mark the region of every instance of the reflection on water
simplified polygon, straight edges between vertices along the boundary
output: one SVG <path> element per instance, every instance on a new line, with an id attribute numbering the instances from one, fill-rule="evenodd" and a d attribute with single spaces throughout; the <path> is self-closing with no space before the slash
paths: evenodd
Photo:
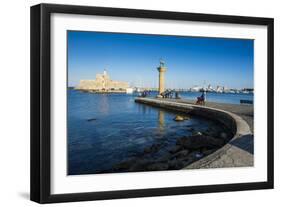
<path id="1" fill-rule="evenodd" d="M 158 113 L 158 128 L 160 133 L 163 132 L 164 134 L 165 128 L 165 115 L 163 111 L 161 110 L 159 110 Z"/>
<path id="2" fill-rule="evenodd" d="M 127 159 L 136 157 L 144 152 L 145 148 L 154 144 L 159 144 L 163 146 L 160 153 L 165 153 L 168 146 L 175 143 L 178 138 L 191 134 L 187 127 L 191 127 L 195 130 L 205 130 L 215 123 L 197 117 L 193 117 L 183 122 L 176 122 L 173 120 L 176 114 L 172 112 L 138 103 L 134 102 L 135 95 L 117 94 L 102 94 L 84 93 L 73 90 L 68 90 L 68 125 L 67 129 L 68 139 L 68 175 L 89 174 L 105 171 L 110 169 L 117 164 Z"/>
<path id="3" fill-rule="evenodd" d="M 108 100 L 108 96 L 105 94 L 100 94 L 100 98 L 99 96 L 100 101 L 98 102 L 99 104 L 98 106 L 101 113 L 106 114 L 104 115 L 108 114 L 109 108 L 108 103 L 109 105 Z"/>

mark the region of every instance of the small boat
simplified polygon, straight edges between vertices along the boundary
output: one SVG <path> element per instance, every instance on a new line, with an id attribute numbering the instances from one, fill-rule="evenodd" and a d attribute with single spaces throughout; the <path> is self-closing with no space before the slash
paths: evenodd
<path id="1" fill-rule="evenodd" d="M 134 90 L 132 89 L 134 88 L 127 88 L 126 91 L 127 94 L 132 94 Z"/>

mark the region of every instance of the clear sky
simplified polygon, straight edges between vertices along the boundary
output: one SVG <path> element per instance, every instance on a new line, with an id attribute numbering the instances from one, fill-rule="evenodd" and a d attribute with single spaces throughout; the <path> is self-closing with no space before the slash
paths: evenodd
<path id="1" fill-rule="evenodd" d="M 130 86 L 156 87 L 158 83 L 158 74 L 159 58 L 163 59 L 167 68 L 166 76 L 166 88 L 189 88 L 198 85 L 203 86 L 203 84 L 215 86 L 219 85 L 231 88 L 253 88 L 254 53 L 254 40 L 216 38 L 151 35 L 91 32 L 68 31 L 68 74 L 69 86 L 74 86 L 78 84 L 80 79 L 95 79 L 96 73 L 102 73 L 105 68 L 113 80 L 130 82 Z"/>

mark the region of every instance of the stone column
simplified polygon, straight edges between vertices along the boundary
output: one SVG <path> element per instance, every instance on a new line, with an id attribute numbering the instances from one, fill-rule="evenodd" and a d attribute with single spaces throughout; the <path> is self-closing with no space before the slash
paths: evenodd
<path id="1" fill-rule="evenodd" d="M 166 67 L 164 67 L 164 64 L 160 62 L 160 66 L 157 68 L 159 72 L 159 95 L 163 92 L 165 91 L 165 78 L 164 76 L 166 71 Z"/>

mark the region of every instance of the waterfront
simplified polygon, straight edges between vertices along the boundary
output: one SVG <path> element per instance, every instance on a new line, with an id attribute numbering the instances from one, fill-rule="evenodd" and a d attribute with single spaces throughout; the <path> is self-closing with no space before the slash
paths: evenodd
<path id="1" fill-rule="evenodd" d="M 101 32 L 68 31 L 68 86 L 72 86 L 76 90 L 68 89 L 67 133 L 68 145 L 68 175 L 132 172 L 167 170 L 178 170 L 187 168 L 222 167 L 253 166 L 253 153 L 251 141 L 253 141 L 253 113 L 254 107 L 253 62 L 254 41 L 242 39 L 174 36 L 139 34 L 125 34 Z M 223 150 L 227 158 L 219 160 L 215 165 L 211 162 L 223 155 L 212 156 Z M 231 151 L 224 149 L 234 140 L 238 141 L 230 147 Z M 204 162 L 204 166 L 195 163 Z M 243 148 L 241 152 L 235 148 Z M 206 160 L 212 161 L 206 165 Z M 214 158 L 209 160 L 210 156 Z"/>
<path id="2" fill-rule="evenodd" d="M 236 94 L 230 93 L 207 93 L 207 97 L 206 101 L 212 102 L 223 103 L 236 104 L 240 104 L 240 100 L 248 100 L 253 101 L 253 99 L 254 95 L 251 93 L 247 94 L 241 93 Z M 183 99 L 196 100 L 196 97 L 200 96 L 203 93 L 197 92 L 183 92 L 185 93 L 180 93 L 180 94 Z"/>
<path id="3" fill-rule="evenodd" d="M 207 92 L 206 95 L 206 101 L 211 102 L 221 103 L 236 104 L 240 104 L 240 100 L 246 100 L 253 101 L 254 99 L 254 93 L 221 93 L 211 92 Z M 191 101 L 193 100 L 195 104 L 197 97 L 198 97 L 202 95 L 202 92 L 193 92 L 185 91 L 183 92 L 179 92 L 180 97 L 183 99 L 187 99 Z M 150 94 L 151 97 L 155 97 L 158 94 L 157 91 L 152 91 Z"/>
<path id="4" fill-rule="evenodd" d="M 192 163 L 188 163 L 183 169 L 219 168 L 226 167 L 249 167 L 254 165 L 254 153 L 253 114 L 254 116 L 253 105 L 244 105 L 220 103 L 210 102 L 206 102 L 204 106 L 194 105 L 192 101 L 179 99 L 156 99 L 151 97 L 149 98 L 138 97 L 135 101 L 146 105 L 151 105 L 162 108 L 171 108 L 176 111 L 184 111 L 189 113 L 187 114 L 199 114 L 202 116 L 215 120 L 224 125 L 233 132 L 233 137 L 229 140 L 225 139 L 226 143 L 215 151 L 214 150 L 207 156 Z M 200 150 L 204 152 L 204 147 L 208 146 L 204 143 L 210 138 L 203 133 L 203 136 L 188 136 L 179 140 L 189 144 L 183 144 L 182 149 L 200 148 Z M 223 137 L 216 134 L 209 134 L 210 136 L 218 139 L 211 141 L 210 144 L 223 139 Z M 180 159 L 175 161 L 180 162 Z"/>
<path id="5" fill-rule="evenodd" d="M 129 159 L 134 159 L 142 155 L 144 151 L 148 149 L 152 146 L 162 146 L 156 153 L 150 154 L 151 159 L 156 159 L 167 154 L 171 147 L 175 145 L 177 140 L 184 136 L 192 135 L 193 132 L 204 132 L 211 128 L 215 131 L 224 132 L 228 133 L 225 128 L 216 122 L 199 117 L 193 116 L 188 120 L 181 122 L 175 122 L 173 119 L 178 113 L 136 103 L 134 101 L 137 94 L 101 94 L 85 93 L 74 90 L 68 90 L 68 174 L 70 175 L 112 172 L 113 167 Z M 230 98 L 234 103 L 238 98 Z M 199 95 L 195 93 L 190 97 Z M 244 97 L 249 94 L 243 94 Z"/>

